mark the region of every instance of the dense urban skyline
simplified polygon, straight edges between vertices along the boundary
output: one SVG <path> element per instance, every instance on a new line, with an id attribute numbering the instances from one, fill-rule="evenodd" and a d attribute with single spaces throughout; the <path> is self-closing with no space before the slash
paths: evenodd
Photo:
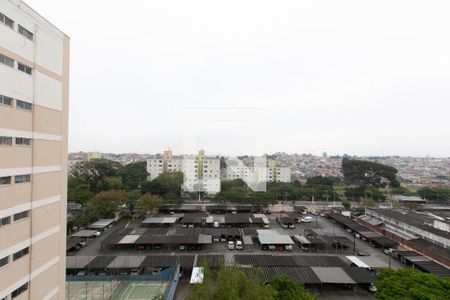
<path id="1" fill-rule="evenodd" d="M 450 129 L 449 111 L 450 41 L 445 38 L 450 22 L 446 14 L 450 4 L 445 1 L 434 1 L 425 5 L 420 1 L 405 1 L 368 3 L 359 1 L 288 2 L 282 3 L 259 1 L 221 3 L 208 1 L 143 2 L 93 1 L 87 10 L 85 1 L 41 1 L 30 0 L 29 4 L 72 37 L 71 99 L 70 150 L 121 152 L 156 152 L 168 146 L 176 152 L 184 152 L 186 134 L 190 139 L 192 111 L 208 116 L 224 113 L 221 121 L 209 117 L 198 130 L 196 148 L 210 149 L 211 153 L 272 153 L 278 151 L 303 153 L 353 153 L 359 155 L 400 155 L 448 157 Z M 248 111 L 257 114 L 257 118 L 234 118 Z M 234 109 L 234 117 L 228 114 Z M 70 11 L 70 15 L 59 12 Z"/>

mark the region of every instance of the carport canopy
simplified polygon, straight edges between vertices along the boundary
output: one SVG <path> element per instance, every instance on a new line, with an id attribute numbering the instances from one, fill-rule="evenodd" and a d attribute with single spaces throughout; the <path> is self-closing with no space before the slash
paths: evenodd
<path id="1" fill-rule="evenodd" d="M 310 267 L 319 279 L 321 283 L 330 284 L 356 284 L 356 282 L 340 267 Z"/>

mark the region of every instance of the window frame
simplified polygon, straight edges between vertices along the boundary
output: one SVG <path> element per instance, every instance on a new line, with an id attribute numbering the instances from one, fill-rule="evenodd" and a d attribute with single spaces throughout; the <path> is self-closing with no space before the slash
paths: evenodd
<path id="1" fill-rule="evenodd" d="M 11 293 L 11 299 L 13 299 L 17 297 L 27 290 L 28 290 L 28 285 L 29 283 L 28 282 L 24 284 L 15 290 Z"/>
<path id="2" fill-rule="evenodd" d="M 24 27 L 22 25 L 18 24 L 17 28 L 17 32 L 31 41 L 34 42 L 34 34 L 32 32 L 28 30 Z"/>
<path id="3" fill-rule="evenodd" d="M 7 216 L 7 217 L 0 218 L 0 227 L 6 226 L 11 224 L 11 216 Z M 7 220 L 6 222 L 4 221 Z"/>
<path id="4" fill-rule="evenodd" d="M 13 221 L 16 222 L 24 219 L 29 217 L 29 212 L 27 209 L 26 211 L 18 212 L 20 213 L 15 213 L 13 216 Z"/>
<path id="5" fill-rule="evenodd" d="M 4 14 L 0 12 L 0 23 L 2 23 L 6 26 L 12 29 L 14 29 L 14 22 L 15 24 L 14 20 L 13 20 Z M 10 24 L 9 26 L 8 22 L 9 20 Z"/>
<path id="6" fill-rule="evenodd" d="M 2 181 L 0 181 L 0 186 L 4 186 L 9 185 L 11 184 L 12 180 L 11 176 L 2 176 L 1 178 L 0 176 L 0 180 L 3 179 L 7 178 L 5 179 L 7 179 L 7 183 L 2 183 Z"/>
<path id="7" fill-rule="evenodd" d="M 12 146 L 12 137 L 4 136 L 0 136 L 0 146 L 4 146 L 8 147 Z M 7 141 L 6 143 L 4 142 L 9 140 L 9 143 Z"/>
<path id="8" fill-rule="evenodd" d="M 9 259 L 10 261 L 9 257 L 10 259 L 9 255 L 7 256 L 6 256 L 2 258 L 0 258 L 0 269 L 5 266 L 9 264 Z M 4 262 L 2 265 L 2 261 Z"/>
<path id="9" fill-rule="evenodd" d="M 6 106 L 8 107 L 12 107 L 14 102 L 14 99 L 11 97 L 6 96 L 4 95 L 0 95 L 0 105 Z M 10 104 L 6 104 L 5 101 L 8 100 L 10 101 Z"/>
<path id="10" fill-rule="evenodd" d="M 31 112 L 33 109 L 33 103 L 28 102 L 21 100 L 16 100 L 16 108 L 19 109 L 26 111 L 27 111 Z M 26 106 L 29 105 L 30 107 L 30 109 L 29 109 L 25 107 L 21 107 L 22 105 Z"/>
<path id="11" fill-rule="evenodd" d="M 15 137 L 15 145 L 29 147 L 27 146 L 31 146 L 31 138 L 21 137 Z M 23 141 L 20 143 L 18 143 L 18 140 Z M 24 143 L 24 142 L 28 142 L 29 143 Z"/>
<path id="12" fill-rule="evenodd" d="M 0 63 L 1 63 L 9 67 L 14 68 L 14 59 L 11 58 L 5 55 L 0 53 Z M 9 60 L 11 63 L 10 65 L 8 62 Z"/>
<path id="13" fill-rule="evenodd" d="M 18 70 L 25 73 L 29 75 L 33 75 L 32 74 L 33 69 L 27 65 L 22 63 L 18 62 Z"/>
<path id="14" fill-rule="evenodd" d="M 14 261 L 18 260 L 27 255 L 30 253 L 29 248 L 30 247 L 25 247 L 27 248 L 24 248 L 12 254 L 12 261 Z"/>
<path id="15" fill-rule="evenodd" d="M 18 184 L 27 183 L 31 182 L 31 174 L 25 174 L 21 175 L 15 175 L 14 178 L 14 184 Z M 25 180 L 18 180 L 22 178 Z"/>

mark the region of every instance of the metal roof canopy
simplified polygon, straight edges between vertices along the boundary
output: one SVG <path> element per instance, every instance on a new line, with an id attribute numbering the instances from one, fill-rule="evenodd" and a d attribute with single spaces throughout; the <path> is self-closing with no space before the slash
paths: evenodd
<path id="1" fill-rule="evenodd" d="M 67 257 L 66 258 L 66 268 L 69 269 L 83 269 L 96 257 L 94 256 L 69 256 Z"/>
<path id="2" fill-rule="evenodd" d="M 141 236 L 139 235 L 125 235 L 122 239 L 117 242 L 117 244 L 135 244 L 136 240 Z"/>
<path id="3" fill-rule="evenodd" d="M 86 237 L 91 237 L 95 236 L 95 235 L 97 232 L 97 230 L 81 230 L 74 234 L 72 234 L 72 237 L 83 237 L 88 238 Z"/>
<path id="4" fill-rule="evenodd" d="M 203 269 L 203 267 L 194 267 L 192 271 L 192 274 L 190 280 L 190 284 L 199 284 L 203 283 L 204 274 Z"/>
<path id="5" fill-rule="evenodd" d="M 334 284 L 356 284 L 356 282 L 340 267 L 310 267 L 319 279 L 321 283 Z"/>
<path id="6" fill-rule="evenodd" d="M 142 224 L 173 224 L 177 222 L 178 218 L 176 217 L 146 217 L 142 222 Z"/>
<path id="7" fill-rule="evenodd" d="M 108 268 L 139 268 L 142 262 L 145 258 L 145 256 L 117 256 L 108 266 Z"/>
<path id="8" fill-rule="evenodd" d="M 112 219 L 99 219 L 99 220 L 95 222 L 88 226 L 88 228 L 97 229 L 102 229 L 112 224 L 116 220 Z"/>
<path id="9" fill-rule="evenodd" d="M 271 234 L 259 234 L 258 237 L 260 244 L 284 245 L 289 244 L 295 244 L 292 240 L 289 235 Z"/>

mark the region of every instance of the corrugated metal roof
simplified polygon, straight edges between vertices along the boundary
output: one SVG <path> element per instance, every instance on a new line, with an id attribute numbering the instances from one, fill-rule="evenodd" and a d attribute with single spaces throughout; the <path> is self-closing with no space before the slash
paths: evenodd
<path id="1" fill-rule="evenodd" d="M 136 256 L 117 256 L 108 266 L 108 268 L 139 268 L 142 262 L 145 258 L 145 256 L 138 256 L 134 255 Z"/>
<path id="2" fill-rule="evenodd" d="M 356 282 L 340 267 L 311 267 L 312 270 L 316 275 L 319 279 L 321 283 L 344 284 L 356 284 Z"/>

